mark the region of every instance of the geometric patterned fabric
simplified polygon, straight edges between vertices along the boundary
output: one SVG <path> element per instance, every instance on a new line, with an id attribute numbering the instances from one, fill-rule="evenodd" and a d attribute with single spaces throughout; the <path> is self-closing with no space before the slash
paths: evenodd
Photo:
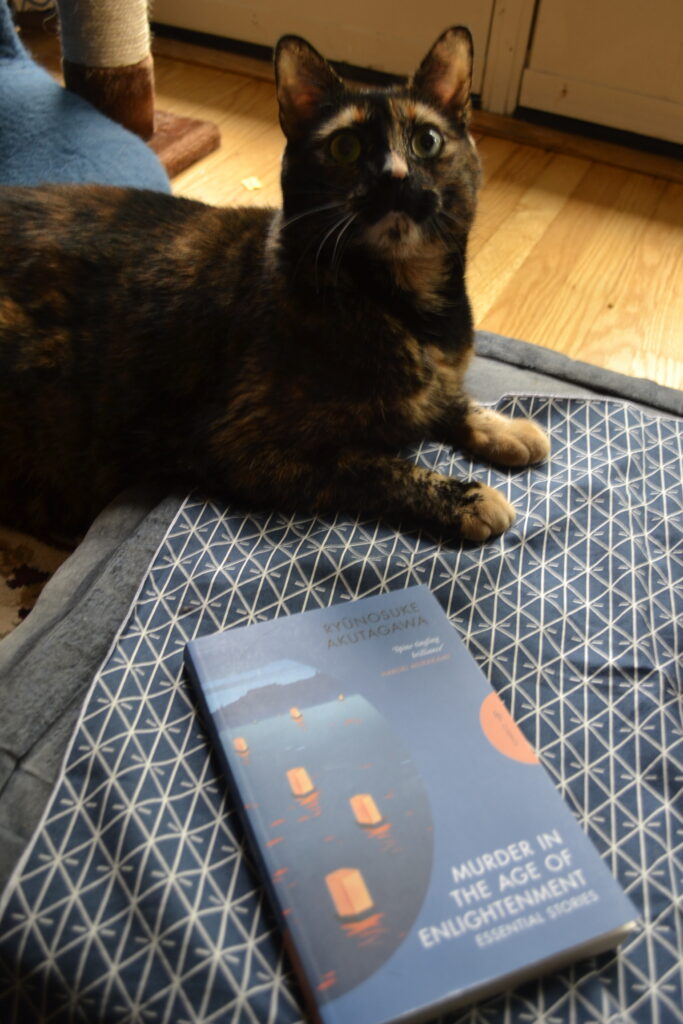
<path id="1" fill-rule="evenodd" d="M 552 435 L 552 456 L 547 465 L 519 471 L 495 471 L 431 443 L 412 453 L 420 464 L 494 484 L 515 504 L 518 521 L 505 535 L 480 547 L 393 528 L 372 520 L 240 513 L 191 497 L 184 502 L 150 568 L 133 607 L 91 689 L 54 795 L 28 856 L 5 896 L 0 923 L 0 1020 L 9 1024 L 76 1021 L 91 1024 L 289 1024 L 302 1018 L 298 993 L 249 857 L 235 806 L 203 729 L 182 665 L 183 645 L 192 637 L 418 583 L 427 584 L 526 735 L 571 809 L 643 916 L 643 927 L 618 949 L 444 1018 L 459 1024 L 627 1024 L 683 1022 L 683 535 L 683 424 L 616 401 L 517 396 L 497 403 L 501 413 L 531 416 Z"/>

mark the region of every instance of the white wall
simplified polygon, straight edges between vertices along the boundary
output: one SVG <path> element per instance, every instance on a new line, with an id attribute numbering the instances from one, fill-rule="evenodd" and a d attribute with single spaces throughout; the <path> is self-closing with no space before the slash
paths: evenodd
<path id="1" fill-rule="evenodd" d="M 392 0 L 339 0 L 323 3 L 318 0 L 248 0 L 154 0 L 152 18 L 159 22 L 269 46 L 273 46 L 280 36 L 287 33 L 302 35 L 328 58 L 359 66 L 406 75 L 412 73 L 440 33 L 452 24 L 466 24 L 473 33 L 475 45 L 475 91 L 480 92 L 484 61 L 494 0 L 412 0 L 402 3 Z"/>

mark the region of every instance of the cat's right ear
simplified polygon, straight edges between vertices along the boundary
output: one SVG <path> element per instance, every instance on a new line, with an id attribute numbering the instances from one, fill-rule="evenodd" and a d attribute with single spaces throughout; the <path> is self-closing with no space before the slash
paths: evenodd
<path id="1" fill-rule="evenodd" d="M 313 47 L 300 37 L 288 35 L 279 40 L 274 52 L 275 75 L 280 121 L 283 130 L 288 140 L 301 137 L 324 106 L 331 105 L 344 89 L 343 83 L 329 64 Z"/>

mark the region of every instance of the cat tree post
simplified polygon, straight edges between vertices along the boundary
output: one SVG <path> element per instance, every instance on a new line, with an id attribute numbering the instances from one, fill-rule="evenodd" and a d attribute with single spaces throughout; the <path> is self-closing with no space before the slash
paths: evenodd
<path id="1" fill-rule="evenodd" d="M 213 151 L 220 145 L 220 134 L 216 125 L 210 122 L 180 116 L 155 109 L 154 68 L 151 45 L 147 0 L 56 0 L 59 13 L 64 80 L 67 88 L 85 99 L 107 116 L 144 139 L 157 154 L 171 177 Z"/>
<path id="2" fill-rule="evenodd" d="M 87 100 L 105 114 L 147 141 L 154 134 L 154 78 L 146 0 L 57 0 L 61 30 L 64 80 L 67 87 Z"/>

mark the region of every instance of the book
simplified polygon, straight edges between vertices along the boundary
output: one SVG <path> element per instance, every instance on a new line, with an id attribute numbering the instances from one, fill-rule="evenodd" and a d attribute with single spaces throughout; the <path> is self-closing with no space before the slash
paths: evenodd
<path id="1" fill-rule="evenodd" d="M 184 656 L 211 735 L 230 781 L 312 1019 L 327 1024 L 374 1024 L 425 1019 L 617 945 L 637 924 L 637 913 L 552 783 L 533 750 L 428 589 L 418 586 L 246 626 L 189 642 Z"/>

